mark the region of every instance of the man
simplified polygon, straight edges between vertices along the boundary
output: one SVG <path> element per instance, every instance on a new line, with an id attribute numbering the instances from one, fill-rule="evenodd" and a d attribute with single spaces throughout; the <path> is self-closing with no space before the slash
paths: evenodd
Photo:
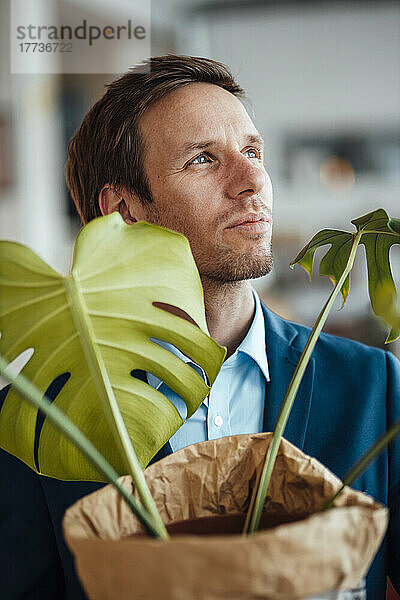
<path id="1" fill-rule="evenodd" d="M 178 231 L 187 236 L 203 283 L 207 323 L 211 336 L 228 349 L 227 358 L 210 393 L 195 415 L 173 436 L 155 459 L 190 443 L 231 434 L 273 429 L 286 388 L 310 331 L 305 327 L 286 322 L 266 309 L 252 290 L 249 280 L 269 273 L 272 265 L 271 242 L 272 185 L 263 163 L 263 141 L 239 99 L 243 92 L 223 65 L 203 58 L 168 56 L 151 59 L 147 66 L 136 68 L 111 84 L 103 97 L 94 105 L 70 143 L 66 179 L 83 222 L 117 210 L 128 224 L 143 219 Z M 314 352 L 285 431 L 285 437 L 320 460 L 341 477 L 386 427 L 400 417 L 400 366 L 391 354 L 346 340 L 322 334 Z M 96 484 L 58 482 L 38 477 L 13 461 L 9 476 L 25 478 L 27 491 L 33 498 L 31 537 L 40 540 L 43 558 L 35 561 L 27 576 L 12 584 L 25 590 L 25 597 L 81 597 L 69 557 L 61 538 L 60 523 L 64 509 L 76 499 L 94 488 Z M 396 442 L 371 466 L 355 485 L 390 506 L 392 518 L 387 539 L 368 574 L 368 599 L 384 599 L 387 573 L 400 590 L 400 442 Z M 182 413 L 182 401 L 162 382 L 149 373 L 140 375 L 168 396 Z M 46 571 L 49 581 L 44 585 L 42 572 Z M 66 589 L 59 577 L 63 568 Z M 10 539 L 18 527 L 10 528 Z M 41 595 L 34 595 L 41 585 Z"/>

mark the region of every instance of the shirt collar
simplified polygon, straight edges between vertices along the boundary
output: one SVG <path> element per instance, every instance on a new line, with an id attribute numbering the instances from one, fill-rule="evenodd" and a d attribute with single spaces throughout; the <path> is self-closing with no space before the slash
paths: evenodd
<path id="1" fill-rule="evenodd" d="M 238 348 L 223 364 L 221 368 L 232 368 L 239 357 L 241 353 L 249 356 L 258 365 L 266 380 L 270 381 L 265 341 L 265 320 L 258 294 L 252 289 L 253 294 L 255 301 L 255 314 L 250 329 Z M 150 339 L 165 349 L 173 353 L 184 362 L 194 364 L 192 360 L 171 344 L 151 337 Z M 151 373 L 147 372 L 148 383 L 157 390 L 163 382 L 158 377 Z M 206 376 L 204 370 L 198 365 L 195 366 L 201 371 L 202 378 L 206 381 Z"/>
<path id="2" fill-rule="evenodd" d="M 265 340 L 265 321 L 260 299 L 257 293 L 252 289 L 255 302 L 255 314 L 249 330 L 247 334 L 235 352 L 224 362 L 223 367 L 232 367 L 238 359 L 240 354 L 244 354 L 251 358 L 258 365 L 266 380 L 270 382 Z"/>

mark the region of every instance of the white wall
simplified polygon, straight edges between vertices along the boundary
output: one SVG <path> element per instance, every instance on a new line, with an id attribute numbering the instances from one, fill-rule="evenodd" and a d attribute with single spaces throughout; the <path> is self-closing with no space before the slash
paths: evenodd
<path id="1" fill-rule="evenodd" d="M 1 111 L 11 116 L 12 145 L 10 149 L 14 180 L 11 186 L 0 194 L 0 239 L 11 239 L 28 245 L 45 260 L 57 268 L 64 269 L 66 261 L 64 251 L 68 242 L 68 231 L 64 224 L 63 203 L 63 184 L 61 175 L 63 170 L 62 125 L 58 94 L 59 78 L 53 75 L 20 75 L 10 74 L 8 39 L 9 19 L 8 2 L 1 3 L 2 43 L 6 40 L 1 57 Z M 26 10 L 35 11 L 35 18 L 45 20 L 55 7 L 50 0 L 42 0 L 41 2 L 27 5 Z M 43 17 L 36 11 L 43 11 Z"/>

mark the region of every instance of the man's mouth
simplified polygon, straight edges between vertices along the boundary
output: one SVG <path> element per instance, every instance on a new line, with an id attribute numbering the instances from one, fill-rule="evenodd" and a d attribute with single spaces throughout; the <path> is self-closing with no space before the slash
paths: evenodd
<path id="1" fill-rule="evenodd" d="M 269 219 L 263 214 L 259 214 L 249 213 L 238 218 L 225 228 L 227 229 L 231 229 L 250 232 L 255 233 L 262 233 L 267 231 L 271 228 L 271 223 Z"/>

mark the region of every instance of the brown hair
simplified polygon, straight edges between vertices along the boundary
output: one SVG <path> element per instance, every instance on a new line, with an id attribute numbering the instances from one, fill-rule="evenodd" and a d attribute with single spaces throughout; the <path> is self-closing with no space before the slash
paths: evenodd
<path id="1" fill-rule="evenodd" d="M 145 110 L 170 91 L 193 82 L 204 82 L 220 86 L 239 98 L 245 93 L 237 84 L 226 66 L 211 59 L 187 56 L 167 55 L 148 59 L 107 86 L 107 90 L 103 96 L 90 110 L 69 143 L 66 167 L 66 178 L 68 187 L 83 222 L 86 223 L 92 219 L 101 215 L 98 200 L 99 193 L 105 184 L 109 184 L 117 189 L 123 187 L 139 196 L 143 204 L 152 202 L 152 198 L 143 167 L 144 144 L 139 132 L 139 121 Z"/>

